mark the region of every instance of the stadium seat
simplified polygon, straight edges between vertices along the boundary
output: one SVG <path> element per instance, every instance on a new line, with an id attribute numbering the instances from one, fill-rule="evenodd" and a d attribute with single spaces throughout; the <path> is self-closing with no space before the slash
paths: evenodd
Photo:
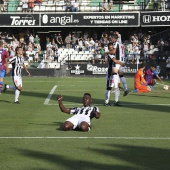
<path id="1" fill-rule="evenodd" d="M 52 62 L 54 63 L 48 63 L 48 68 L 55 68 L 59 69 L 60 67 L 60 63 Z"/>
<path id="2" fill-rule="evenodd" d="M 124 11 L 128 10 L 128 5 L 123 5 L 122 8 L 122 10 L 126 10 Z"/>
<path id="3" fill-rule="evenodd" d="M 17 8 L 17 12 L 22 12 L 22 7 L 18 6 Z"/>
<path id="4" fill-rule="evenodd" d="M 45 11 L 46 10 L 46 6 L 42 5 L 41 4 L 39 11 Z"/>
<path id="5" fill-rule="evenodd" d="M 58 6 L 57 8 L 56 6 L 56 11 L 59 12 L 64 12 L 65 10 L 62 6 Z"/>
<path id="6" fill-rule="evenodd" d="M 40 8 L 37 4 L 34 8 L 34 11 L 37 12 L 41 9 Z"/>

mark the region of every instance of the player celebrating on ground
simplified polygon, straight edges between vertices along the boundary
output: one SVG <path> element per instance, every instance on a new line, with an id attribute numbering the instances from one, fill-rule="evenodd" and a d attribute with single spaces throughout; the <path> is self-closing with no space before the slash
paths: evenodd
<path id="1" fill-rule="evenodd" d="M 23 67 L 28 74 L 29 77 L 30 75 L 30 74 L 27 68 L 24 63 L 23 52 L 23 51 L 22 47 L 18 47 L 17 46 L 16 51 L 17 56 L 13 57 L 14 58 L 9 59 L 9 64 L 12 64 L 12 78 L 14 85 L 15 86 L 5 85 L 3 92 L 4 90 L 4 92 L 9 88 L 13 90 L 15 90 L 15 103 L 17 104 L 19 103 L 18 99 L 20 94 L 20 92 L 22 89 L 22 81 L 21 72 Z"/>
<path id="2" fill-rule="evenodd" d="M 4 80 L 5 73 L 8 73 L 9 72 L 8 67 L 8 61 L 7 63 L 8 55 L 7 53 L 3 48 L 4 45 L 2 41 L 0 41 L 0 95 L 2 91 L 2 88 L 4 83 L 3 79 Z"/>
<path id="3" fill-rule="evenodd" d="M 89 93 L 85 93 L 83 96 L 83 107 L 79 108 L 81 107 L 69 108 L 65 108 L 65 107 L 62 102 L 63 97 L 60 95 L 57 97 L 59 105 L 61 111 L 68 114 L 73 114 L 75 115 L 66 120 L 63 126 L 63 130 L 68 131 L 74 129 L 79 128 L 80 130 L 85 132 L 90 130 L 91 120 L 91 119 L 95 117 L 96 119 L 100 118 L 100 113 L 98 107 L 90 106 L 91 102 L 92 102 L 91 95 Z"/>
<path id="4" fill-rule="evenodd" d="M 114 51 L 116 56 L 116 60 L 118 60 L 124 63 L 125 63 L 125 58 L 124 49 L 124 45 L 122 43 L 118 42 L 118 36 L 117 34 L 113 34 L 111 37 L 111 41 L 113 44 L 115 51 Z M 128 93 L 128 89 L 126 79 L 124 76 L 124 67 L 120 67 L 122 66 L 120 64 L 116 64 L 116 68 L 114 68 L 118 70 L 119 77 L 121 80 L 124 87 L 124 92 L 123 96 L 126 96 Z M 120 84 L 120 79 L 119 82 Z"/>
<path id="5" fill-rule="evenodd" d="M 122 61 L 116 60 L 115 54 L 114 56 L 115 52 L 113 47 L 113 43 L 109 43 L 108 46 L 108 51 L 109 49 L 108 56 L 108 68 L 106 76 L 106 84 L 105 97 L 105 101 L 104 106 L 111 106 L 110 102 L 109 104 L 110 95 L 112 88 L 113 87 L 114 87 L 115 97 L 115 104 L 113 105 L 118 106 L 122 106 L 119 102 L 120 91 L 118 86 L 119 82 L 118 69 L 115 68 L 115 64 L 119 64 L 123 66 L 124 66 L 124 63 L 120 62 Z"/>

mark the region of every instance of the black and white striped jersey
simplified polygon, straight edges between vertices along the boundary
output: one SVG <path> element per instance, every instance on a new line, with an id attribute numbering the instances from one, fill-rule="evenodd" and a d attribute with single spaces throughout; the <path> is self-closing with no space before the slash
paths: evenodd
<path id="1" fill-rule="evenodd" d="M 116 60 L 118 60 L 122 62 L 125 62 L 125 56 L 124 49 L 124 45 L 123 44 L 118 42 L 117 40 L 114 44 L 113 42 L 113 46 L 116 50 Z"/>
<path id="2" fill-rule="evenodd" d="M 115 67 L 115 64 L 113 60 L 111 59 L 115 58 L 115 55 L 108 54 L 108 60 L 107 58 L 108 62 L 108 66 L 107 75 L 109 78 L 112 74 L 112 68 Z"/>
<path id="3" fill-rule="evenodd" d="M 84 107 L 79 108 L 81 107 L 70 108 L 70 114 L 85 115 L 91 118 L 95 117 L 94 116 L 94 114 L 96 111 L 99 112 L 99 108 L 95 106 L 85 106 L 87 107 L 82 106 Z"/>
<path id="4" fill-rule="evenodd" d="M 24 64 L 24 59 L 25 58 L 16 56 L 10 59 L 9 60 L 9 61 L 12 65 L 12 76 L 21 76 L 21 72 Z"/>

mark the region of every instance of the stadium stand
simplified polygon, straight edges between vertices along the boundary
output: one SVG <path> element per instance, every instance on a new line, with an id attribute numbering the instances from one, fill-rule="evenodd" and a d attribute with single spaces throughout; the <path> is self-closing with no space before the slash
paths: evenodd
<path id="1" fill-rule="evenodd" d="M 122 1 L 118 1 L 110 0 L 111 8 L 109 12 L 128 11 L 140 11 L 142 8 L 142 4 L 145 4 L 145 6 L 151 1 L 149 0 L 140 0 Z M 44 0 L 41 4 L 35 3 L 33 10 L 35 13 L 40 12 L 65 12 L 66 5 L 64 0 Z M 78 0 L 79 4 L 78 11 L 81 12 L 100 12 L 102 7 L 103 0 Z M 6 3 L 6 11 L 11 12 L 22 12 L 22 0 L 15 0 L 17 1 L 11 0 L 7 0 Z M 71 3 L 74 4 L 75 2 L 75 0 L 71 0 Z M 29 13 L 29 8 L 28 11 Z"/>

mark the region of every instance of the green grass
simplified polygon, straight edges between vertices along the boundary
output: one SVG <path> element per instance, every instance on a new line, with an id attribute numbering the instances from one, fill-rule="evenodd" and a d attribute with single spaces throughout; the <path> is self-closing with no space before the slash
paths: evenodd
<path id="1" fill-rule="evenodd" d="M 14 92 L 9 90 L 0 96 L 0 163 L 0 169 L 5 170 L 11 169 L 16 170 L 78 170 L 166 170 L 170 169 L 169 165 L 170 155 L 170 128 L 169 124 L 170 116 L 170 91 L 164 91 L 161 85 L 156 85 L 154 89 L 151 93 L 144 94 L 131 93 L 127 96 L 123 98 L 123 91 L 121 91 L 120 102 L 125 105 L 122 107 L 103 107 L 104 100 L 105 78 L 80 78 L 76 77 L 66 78 L 46 78 L 30 77 L 32 78 L 23 77 L 23 91 L 21 92 L 20 99 L 21 104 L 17 105 L 14 104 Z M 91 131 L 87 132 L 74 131 L 64 132 L 61 128 L 62 123 L 71 116 L 60 112 L 56 99 L 57 95 L 60 94 L 64 95 L 63 102 L 67 108 L 81 105 L 82 101 L 83 92 L 91 92 L 94 104 L 98 104 L 101 114 L 101 119 L 93 119 Z M 48 104 L 44 105 L 45 100 L 52 89 L 56 85 L 58 85 Z M 127 81 L 130 89 L 133 89 L 133 79 L 128 77 Z M 11 83 L 11 79 L 7 76 L 5 83 Z M 111 102 L 114 103 L 114 95 L 111 95 Z"/>

